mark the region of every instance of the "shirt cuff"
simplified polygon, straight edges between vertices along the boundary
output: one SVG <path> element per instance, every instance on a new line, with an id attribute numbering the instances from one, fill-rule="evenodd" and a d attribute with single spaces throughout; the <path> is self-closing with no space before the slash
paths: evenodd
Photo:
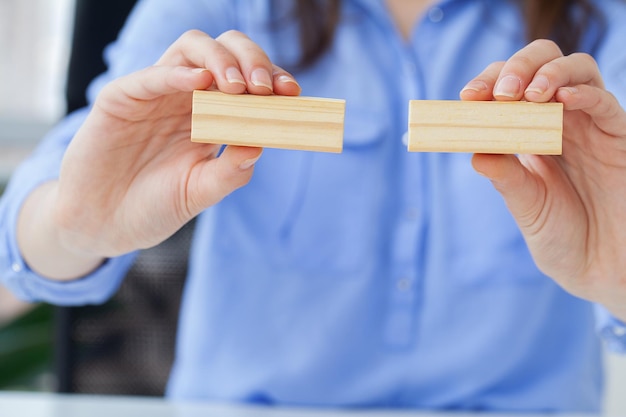
<path id="1" fill-rule="evenodd" d="M 105 302 L 118 288 L 123 278 L 135 259 L 135 254 L 133 253 L 105 261 L 99 268 L 86 277 L 69 281 L 57 281 L 45 278 L 35 273 L 26 265 L 21 257 L 14 259 L 10 266 L 10 270 L 3 272 L 5 285 L 20 299 L 31 302 L 46 302 L 57 305 L 74 305 L 97 304 Z"/>
<path id="2" fill-rule="evenodd" d="M 595 305 L 597 324 L 597 330 L 607 349 L 612 352 L 626 354 L 626 323 L 613 316 L 610 312 L 600 305 Z"/>

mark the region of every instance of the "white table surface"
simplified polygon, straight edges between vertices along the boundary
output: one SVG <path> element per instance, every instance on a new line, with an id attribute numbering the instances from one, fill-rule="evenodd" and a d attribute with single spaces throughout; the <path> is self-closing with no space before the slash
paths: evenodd
<path id="1" fill-rule="evenodd" d="M 389 410 L 345 410 L 278 408 L 206 403 L 182 403 L 155 398 L 114 396 L 68 395 L 0 391 L 0 416 L 5 417 L 132 417 L 295 417 L 475 417 L 479 414 L 459 413 L 418 412 Z M 485 417 L 538 417 L 540 414 L 502 414 L 488 413 Z M 567 417 L 563 413 L 557 417 Z"/>

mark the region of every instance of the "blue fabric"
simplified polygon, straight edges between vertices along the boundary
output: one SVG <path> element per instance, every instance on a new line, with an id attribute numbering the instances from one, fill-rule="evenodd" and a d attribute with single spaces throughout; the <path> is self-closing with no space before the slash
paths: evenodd
<path id="1" fill-rule="evenodd" d="M 191 256 L 191 266 L 181 311 L 177 357 L 168 391 L 170 397 L 317 406 L 402 407 L 470 410 L 595 412 L 600 408 L 602 383 L 600 334 L 617 323 L 607 314 L 594 315 L 594 306 L 567 294 L 537 269 L 510 214 L 491 184 L 473 171 L 467 154 L 408 154 L 403 144 L 409 99 L 456 99 L 463 85 L 492 61 L 506 59 L 525 44 L 518 11 L 509 0 L 444 1 L 427 13 L 406 43 L 398 36 L 381 0 L 346 0 L 334 47 L 313 67 L 296 74 L 305 94 L 347 99 L 344 153 L 340 155 L 267 149 L 257 165 L 252 182 L 200 216 Z M 274 10 L 266 0 L 145 0 L 139 4 L 117 43 L 106 51 L 111 70 L 89 89 L 92 98 L 107 80 L 154 63 L 165 48 L 187 29 L 199 29 L 215 35 L 232 28 L 246 32 L 278 62 L 288 65 L 297 57 L 296 30 L 291 24 L 274 31 L 268 20 L 285 9 Z M 15 217 L 25 195 L 38 184 L 55 176 L 64 147 L 84 114 L 80 113 L 63 122 L 15 176 L 0 205 L 0 266 L 4 282 L 25 298 L 77 304 L 100 301 L 115 290 L 134 255 L 109 260 L 99 272 L 72 283 L 56 284 L 35 275 L 21 260 L 14 236 Z M 596 55 L 609 89 L 626 104 L 625 5 L 616 1 L 597 1 L 607 12 L 610 28 Z M 624 350 L 626 340 L 612 337 L 611 344 Z"/>

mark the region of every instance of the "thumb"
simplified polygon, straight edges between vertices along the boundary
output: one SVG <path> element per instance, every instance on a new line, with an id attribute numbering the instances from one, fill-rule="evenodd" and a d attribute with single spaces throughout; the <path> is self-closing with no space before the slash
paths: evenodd
<path id="1" fill-rule="evenodd" d="M 252 175 L 254 165 L 261 156 L 262 148 L 237 146 L 230 145 L 226 147 L 219 157 L 200 162 L 192 171 L 187 186 L 187 206 L 191 215 L 195 216 L 203 210 L 217 203 L 229 194 L 248 183 Z"/>
<path id="2" fill-rule="evenodd" d="M 537 227 L 546 201 L 546 190 L 541 180 L 528 169 L 535 171 L 542 162 L 538 159 L 533 159 L 533 155 L 524 160 L 525 166 L 519 158 L 514 155 L 486 154 L 475 154 L 472 159 L 472 165 L 478 173 L 490 179 L 495 188 L 503 197 L 507 206 L 522 230 Z M 524 155 L 520 157 L 528 157 Z"/>

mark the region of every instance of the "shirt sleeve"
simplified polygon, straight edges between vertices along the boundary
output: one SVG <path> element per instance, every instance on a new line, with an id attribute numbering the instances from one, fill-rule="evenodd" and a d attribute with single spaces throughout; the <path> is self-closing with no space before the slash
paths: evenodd
<path id="1" fill-rule="evenodd" d="M 604 15 L 607 20 L 605 36 L 595 57 L 601 72 L 607 90 L 611 92 L 617 99 L 621 106 L 626 108 L 626 49 L 623 48 L 623 41 L 626 37 L 626 26 L 622 24 L 626 16 L 626 11 L 621 2 L 613 0 L 605 2 L 598 2 L 604 9 Z"/>
<path id="2" fill-rule="evenodd" d="M 87 92 L 89 101 L 93 101 L 98 93 L 105 84 L 111 80 L 154 64 L 167 49 L 173 43 L 186 32 L 193 29 L 202 31 L 215 38 L 225 31 L 232 29 L 240 29 L 237 17 L 237 7 L 245 7 L 241 1 L 229 0 L 186 0 L 182 2 L 167 0 L 140 0 L 129 16 L 116 41 L 107 47 L 104 52 L 104 58 L 108 70 L 94 81 L 90 86 Z"/>
<path id="3" fill-rule="evenodd" d="M 621 23 L 626 16 L 623 5 L 611 0 L 603 4 L 605 15 L 608 20 L 606 37 L 597 57 L 598 63 L 607 88 L 616 98 L 622 107 L 626 108 L 626 53 L 622 45 L 626 35 L 626 27 Z M 595 305 L 597 329 L 607 349 L 614 352 L 626 354 L 626 323 L 616 318 L 601 305 Z"/>

